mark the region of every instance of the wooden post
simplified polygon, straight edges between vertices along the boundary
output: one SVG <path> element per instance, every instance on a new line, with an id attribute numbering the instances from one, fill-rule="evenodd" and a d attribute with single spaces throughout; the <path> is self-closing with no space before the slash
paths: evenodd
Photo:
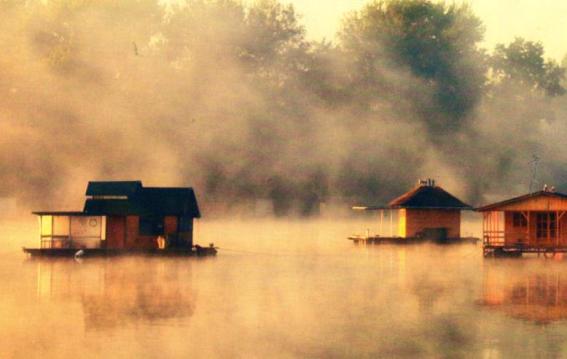
<path id="1" fill-rule="evenodd" d="M 547 242 L 549 243 L 551 238 L 550 235 L 550 223 L 551 215 L 550 217 L 551 212 L 548 211 L 547 214 Z"/>
<path id="2" fill-rule="evenodd" d="M 556 211 L 555 215 L 556 217 L 556 226 L 555 230 L 556 242 L 556 247 L 559 247 L 559 211 Z"/>
<path id="3" fill-rule="evenodd" d="M 529 247 L 531 241 L 530 236 L 530 220 L 531 212 L 529 211 L 527 211 L 527 223 L 526 236 L 526 240 Z"/>
<path id="4" fill-rule="evenodd" d="M 384 235 L 383 226 L 384 213 L 384 209 L 381 209 L 380 212 L 380 230 L 379 235 L 382 236 Z"/>
<path id="5" fill-rule="evenodd" d="M 390 210 L 390 237 L 394 238 L 393 237 L 393 210 Z"/>

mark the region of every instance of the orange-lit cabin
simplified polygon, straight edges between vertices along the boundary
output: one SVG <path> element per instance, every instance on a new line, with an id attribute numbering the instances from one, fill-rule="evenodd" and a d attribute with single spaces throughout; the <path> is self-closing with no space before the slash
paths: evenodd
<path id="1" fill-rule="evenodd" d="M 544 190 L 484 206 L 477 209 L 483 216 L 483 239 L 485 251 L 485 255 L 491 253 L 495 249 L 519 253 L 524 252 L 562 252 L 567 251 L 567 209 L 567 195 L 557 192 Z"/>
<path id="2" fill-rule="evenodd" d="M 152 249 L 160 247 L 158 236 L 166 240 L 161 244 L 179 248 L 191 248 L 193 244 L 193 218 L 200 218 L 200 213 L 194 191 L 190 188 L 165 188 L 143 187 L 141 181 L 127 181 L 125 182 L 89 182 L 86 193 L 87 199 L 82 212 L 33 212 L 40 218 L 40 232 L 41 248 L 78 248 L 135 249 Z"/>
<path id="3" fill-rule="evenodd" d="M 435 240 L 456 239 L 461 237 L 461 211 L 473 208 L 435 184 L 435 180 L 427 180 L 420 180 L 415 188 L 389 202 L 388 206 L 364 207 L 353 207 L 357 209 L 379 211 L 380 229 L 380 234 L 377 238 L 383 235 L 384 218 L 389 216 L 391 229 L 389 237 L 401 239 L 427 238 Z M 394 224 L 393 216 L 397 216 L 397 225 Z"/>

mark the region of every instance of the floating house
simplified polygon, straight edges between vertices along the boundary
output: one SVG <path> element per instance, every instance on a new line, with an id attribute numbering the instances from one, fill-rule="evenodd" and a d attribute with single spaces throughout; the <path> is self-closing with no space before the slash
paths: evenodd
<path id="1" fill-rule="evenodd" d="M 42 211 L 34 212 L 40 219 L 40 249 L 23 249 L 30 254 L 60 255 L 73 254 L 80 250 L 84 253 L 94 254 L 99 253 L 106 254 L 161 250 L 166 249 L 170 252 L 191 254 L 193 246 L 193 233 L 194 219 L 201 217 L 195 194 L 192 188 L 168 188 L 144 187 L 141 181 L 119 181 L 115 182 L 89 182 L 86 192 L 87 198 L 82 211 L 67 212 L 57 211 Z"/>
<path id="2" fill-rule="evenodd" d="M 466 240 L 475 241 L 475 238 L 461 238 L 461 210 L 473 210 L 470 206 L 435 184 L 433 179 L 419 181 L 417 186 L 408 192 L 394 199 L 386 206 L 357 206 L 352 208 L 356 210 L 379 211 L 380 235 L 354 236 L 349 238 L 357 243 L 361 241 L 368 243 L 405 243 L 425 240 L 442 241 L 461 241 Z M 384 217 L 390 217 L 390 237 L 383 236 L 384 230 Z M 394 216 L 398 218 L 394 224 Z"/>
<path id="3" fill-rule="evenodd" d="M 477 208 L 483 215 L 483 247 L 485 256 L 496 255 L 513 255 L 520 256 L 524 253 L 544 253 L 567 252 L 567 209 L 567 195 L 545 188 L 544 190 L 509 199 Z"/>

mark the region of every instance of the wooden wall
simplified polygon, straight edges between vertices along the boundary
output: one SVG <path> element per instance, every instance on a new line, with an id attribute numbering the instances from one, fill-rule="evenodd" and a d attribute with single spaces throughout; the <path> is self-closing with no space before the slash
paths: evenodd
<path id="1" fill-rule="evenodd" d="M 551 240 L 541 239 L 537 239 L 537 212 L 529 212 L 529 232 L 526 227 L 513 227 L 513 212 L 504 212 L 504 230 L 506 242 L 506 245 L 513 245 L 521 241 L 522 241 L 526 244 L 530 244 L 548 246 L 553 246 L 557 245 L 557 238 L 552 238 Z M 559 245 L 567 246 L 567 213 L 559 220 Z M 528 232 L 529 237 L 526 236 Z"/>
<path id="2" fill-rule="evenodd" d="M 126 233 L 125 228 L 125 217 L 121 216 L 107 216 L 106 235 L 106 244 L 102 244 L 107 248 L 124 248 L 125 244 L 125 237 Z"/>
<path id="3" fill-rule="evenodd" d="M 139 216 L 108 216 L 107 223 L 107 239 L 106 248 L 125 248 L 148 249 L 157 248 L 156 236 L 144 236 L 139 234 Z M 164 229 L 165 235 L 177 233 L 177 228 L 178 222 L 176 216 L 166 216 L 164 219 Z"/>
<path id="4" fill-rule="evenodd" d="M 447 235 L 451 238 L 456 238 L 460 237 L 460 232 L 461 214 L 460 210 L 456 210 L 416 209 L 405 209 L 405 233 L 406 237 L 415 237 L 420 232 L 427 228 L 447 228 L 448 232 Z"/>

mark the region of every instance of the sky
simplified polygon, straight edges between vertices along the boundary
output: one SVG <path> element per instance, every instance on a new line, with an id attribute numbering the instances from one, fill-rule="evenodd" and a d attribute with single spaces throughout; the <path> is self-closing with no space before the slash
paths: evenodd
<path id="1" fill-rule="evenodd" d="M 546 50 L 546 56 L 561 61 L 567 52 L 567 1 L 563 0 L 469 0 L 465 2 L 470 4 L 474 11 L 482 20 L 486 26 L 485 41 L 485 47 L 492 49 L 496 43 L 508 43 L 518 36 L 534 41 L 542 41 Z M 315 39 L 325 38 L 331 40 L 339 28 L 341 20 L 345 13 L 359 9 L 370 0 L 287 0 L 294 5 L 298 13 L 302 15 L 303 21 L 307 28 L 308 38 Z"/>

